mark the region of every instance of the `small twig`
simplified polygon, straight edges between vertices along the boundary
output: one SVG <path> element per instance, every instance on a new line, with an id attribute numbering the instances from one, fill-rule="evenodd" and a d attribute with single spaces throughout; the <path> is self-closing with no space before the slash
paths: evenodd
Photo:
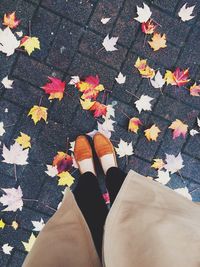
<path id="1" fill-rule="evenodd" d="M 67 137 L 66 148 L 66 153 L 68 153 L 69 147 L 69 137 Z"/>
<path id="2" fill-rule="evenodd" d="M 14 164 L 14 171 L 15 179 L 17 182 L 17 175 L 16 164 Z"/>
<path id="3" fill-rule="evenodd" d="M 31 38 L 31 20 L 29 20 L 29 35 Z"/>
<path id="4" fill-rule="evenodd" d="M 14 124 L 10 124 L 12 125 L 7 125 L 3 127 L 6 128 L 16 125 Z"/>
<path id="5" fill-rule="evenodd" d="M 99 49 L 96 53 L 97 54 L 103 50 L 105 48 L 103 47 Z"/>
<path id="6" fill-rule="evenodd" d="M 50 207 L 50 206 L 46 204 L 45 207 L 46 207 L 56 212 L 57 210 L 52 207 Z"/>
<path id="7" fill-rule="evenodd" d="M 31 201 L 38 202 L 40 200 L 30 199 L 22 198 L 22 200 L 27 201 Z"/>
<path id="8" fill-rule="evenodd" d="M 125 90 L 125 91 L 138 99 L 141 99 L 133 93 L 127 90 Z"/>
<path id="9" fill-rule="evenodd" d="M 145 34 L 143 45 L 144 48 L 146 44 L 147 35 Z"/>
<path id="10" fill-rule="evenodd" d="M 154 22 L 160 27 L 162 28 L 162 25 L 157 22 L 156 20 L 152 19 L 153 21 Z"/>
<path id="11" fill-rule="evenodd" d="M 115 108 L 117 109 L 123 114 L 130 120 L 131 118 L 122 110 L 117 107 Z"/>
<path id="12" fill-rule="evenodd" d="M 39 106 L 41 106 L 41 103 L 44 96 L 41 96 L 39 103 Z"/>

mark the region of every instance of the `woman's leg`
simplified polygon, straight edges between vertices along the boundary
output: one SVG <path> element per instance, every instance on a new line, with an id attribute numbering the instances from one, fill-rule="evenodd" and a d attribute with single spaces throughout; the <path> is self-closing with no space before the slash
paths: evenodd
<path id="1" fill-rule="evenodd" d="M 107 171 L 106 176 L 106 185 L 110 195 L 111 206 L 112 205 L 123 183 L 127 174 L 122 171 L 122 170 L 117 167 L 112 167 Z"/>
<path id="2" fill-rule="evenodd" d="M 108 209 L 106 205 L 102 196 L 101 190 L 100 190 L 97 178 L 94 174 L 90 172 L 85 172 L 87 173 L 82 174 L 80 178 L 77 186 L 74 191 L 74 195 L 77 203 L 87 223 L 92 234 L 93 239 L 98 253 L 101 258 L 102 244 L 104 224 L 108 213 Z"/>

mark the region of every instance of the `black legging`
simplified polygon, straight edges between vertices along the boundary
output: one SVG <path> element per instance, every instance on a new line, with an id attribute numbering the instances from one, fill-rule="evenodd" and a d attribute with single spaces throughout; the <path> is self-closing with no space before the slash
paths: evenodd
<path id="1" fill-rule="evenodd" d="M 74 191 L 75 198 L 79 207 L 82 212 L 91 232 L 94 242 L 95 246 L 100 257 L 101 257 L 102 245 L 103 234 L 104 224 L 108 213 L 108 209 L 102 196 L 102 193 L 99 186 L 97 178 L 93 173 L 87 172 L 81 176 L 77 186 Z M 112 167 L 107 171 L 106 178 L 106 186 L 110 195 L 111 206 L 112 205 L 121 187 L 126 176 L 126 174 L 118 168 Z"/>

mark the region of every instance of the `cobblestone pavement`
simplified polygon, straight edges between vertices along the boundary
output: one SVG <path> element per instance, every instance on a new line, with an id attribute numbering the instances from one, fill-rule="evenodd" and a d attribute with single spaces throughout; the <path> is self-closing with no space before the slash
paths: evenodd
<path id="1" fill-rule="evenodd" d="M 0 15 L 14 11 L 21 20 L 20 28 L 26 34 L 31 20 L 31 33 L 40 39 L 41 48 L 30 55 L 17 50 L 14 55 L 10 57 L 0 54 L 0 80 L 7 75 L 14 80 L 14 90 L 0 89 L 0 121 L 7 125 L 6 132 L 1 138 L 1 143 L 10 146 L 21 131 L 32 136 L 32 147 L 29 154 L 28 165 L 17 167 L 18 181 L 25 197 L 39 200 L 39 204 L 31 201 L 25 203 L 22 211 L 1 213 L 1 217 L 9 225 L 15 218 L 19 223 L 19 227 L 16 231 L 10 226 L 0 231 L 0 247 L 7 242 L 14 247 L 11 255 L 6 255 L 0 252 L 0 266 L 20 267 L 26 255 L 21 241 L 27 241 L 32 232 L 33 226 L 30 220 L 40 220 L 41 216 L 46 222 L 54 212 L 41 204 L 44 203 L 56 209 L 61 200 L 63 187 L 58 187 L 56 179 L 49 177 L 45 172 L 45 164 L 52 164 L 52 160 L 58 151 L 65 151 L 67 136 L 72 141 L 79 135 L 94 130 L 96 126 L 96 121 L 91 114 L 81 108 L 77 91 L 73 86 L 67 85 L 68 90 L 72 97 L 65 96 L 61 102 L 55 101 L 49 102 L 48 98 L 40 88 L 47 82 L 47 76 L 55 76 L 69 82 L 71 75 L 85 76 L 98 74 L 101 82 L 106 88 L 112 91 L 109 96 L 107 102 L 117 101 L 115 131 L 112 135 L 112 140 L 119 141 L 120 137 L 127 142 L 133 141 L 135 155 L 129 156 L 128 165 L 124 159 L 119 160 L 119 166 L 126 171 L 132 169 L 144 175 L 156 177 L 157 172 L 151 167 L 153 158 L 163 158 L 165 153 L 177 155 L 181 151 L 185 165 L 180 174 L 173 174 L 169 186 L 176 188 L 187 186 L 194 201 L 200 201 L 200 138 L 199 134 L 193 137 L 188 134 L 185 140 L 182 136 L 173 141 L 171 132 L 168 128 L 172 121 L 178 118 L 186 122 L 190 128 L 197 128 L 196 119 L 200 112 L 200 101 L 198 97 L 191 97 L 187 91 L 177 87 L 167 86 L 163 89 L 163 94 L 150 86 L 148 81 L 140 76 L 133 66 L 138 56 L 148 59 L 152 66 L 161 70 L 190 67 L 190 76 L 197 82 L 200 78 L 200 18 L 198 14 L 194 19 L 185 23 L 181 22 L 176 13 L 185 2 L 181 0 L 162 0 L 146 1 L 153 12 L 155 21 L 162 25 L 161 31 L 167 35 L 168 47 L 155 53 L 147 46 L 144 47 L 144 35 L 141 31 L 139 23 L 133 20 L 136 15 L 136 5 L 141 5 L 143 0 L 1 0 L 0 7 Z M 144 135 L 137 135 L 127 131 L 128 118 L 121 113 L 119 109 L 125 111 L 130 118 L 139 115 L 134 104 L 136 98 L 127 93 L 125 89 L 139 96 L 146 94 L 154 98 L 152 112 L 142 112 L 139 117 L 147 125 L 158 124 L 162 132 L 157 142 L 148 142 Z M 35 127 L 32 120 L 27 115 L 32 106 L 39 102 L 43 94 L 43 106 L 49 107 L 48 124 L 40 121 Z M 13 165 L 0 163 L 0 188 L 14 187 L 17 183 L 13 177 Z M 102 47 L 102 41 L 109 32 L 111 36 L 119 36 L 116 52 L 97 51 Z M 115 79 L 120 71 L 128 77 L 124 86 L 119 85 Z M 196 4 L 196 10 L 200 12 L 200 0 L 188 0 L 189 5 Z M 102 17 L 112 17 L 111 21 L 104 26 L 101 22 Z"/>

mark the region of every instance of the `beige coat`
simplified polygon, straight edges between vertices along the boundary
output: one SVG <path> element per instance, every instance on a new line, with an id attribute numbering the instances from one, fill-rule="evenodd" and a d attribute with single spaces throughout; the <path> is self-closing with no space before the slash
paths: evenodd
<path id="1" fill-rule="evenodd" d="M 102 259 L 104 267 L 200 267 L 200 206 L 179 195 L 170 189 L 132 171 L 130 171 L 110 211 L 105 224 Z M 71 192 L 68 189 L 60 208 L 48 222 L 39 235 L 31 251 L 24 262 L 23 267 L 100 267 L 101 265 L 94 247 L 90 232 Z"/>

